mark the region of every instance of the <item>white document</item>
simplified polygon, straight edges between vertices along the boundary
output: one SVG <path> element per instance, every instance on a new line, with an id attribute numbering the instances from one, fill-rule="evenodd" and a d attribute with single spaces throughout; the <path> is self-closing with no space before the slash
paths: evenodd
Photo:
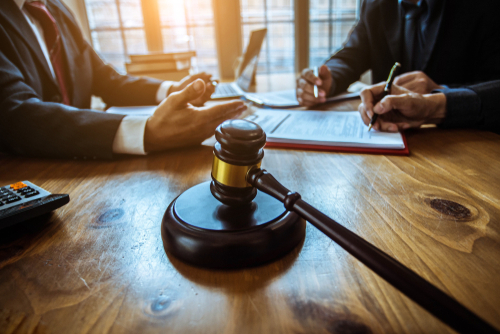
<path id="1" fill-rule="evenodd" d="M 372 148 L 401 149 L 405 148 L 404 142 L 401 134 L 397 133 L 379 132 L 372 129 L 368 133 L 368 127 L 362 122 L 359 112 L 319 111 L 275 110 L 258 109 L 255 113 L 245 118 L 260 125 L 266 133 L 268 142 L 333 146 Z"/>
<path id="2" fill-rule="evenodd" d="M 263 106 L 278 107 L 286 107 L 299 106 L 298 102 L 296 98 L 296 92 L 292 89 L 293 90 L 278 91 L 274 92 L 260 93 L 245 93 L 244 97 L 255 103 Z"/>
<path id="3" fill-rule="evenodd" d="M 288 90 L 272 92 L 262 93 L 245 93 L 244 97 L 249 100 L 259 105 L 274 108 L 289 108 L 299 106 L 299 104 L 296 98 L 296 91 L 292 89 L 293 90 Z M 341 101 L 360 97 L 359 96 L 359 92 L 352 93 L 346 93 L 334 96 L 326 99 L 326 102 L 330 102 Z"/>
<path id="4" fill-rule="evenodd" d="M 105 111 L 108 113 L 117 114 L 129 115 L 134 116 L 151 116 L 154 112 L 158 106 L 133 106 L 131 107 L 111 107 Z"/>

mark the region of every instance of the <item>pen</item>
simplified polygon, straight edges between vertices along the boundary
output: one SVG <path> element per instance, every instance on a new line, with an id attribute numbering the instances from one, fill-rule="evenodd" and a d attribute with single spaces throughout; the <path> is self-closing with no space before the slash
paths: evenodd
<path id="1" fill-rule="evenodd" d="M 392 68 L 390 72 L 384 89 L 382 93 L 379 97 L 379 101 L 384 97 L 390 94 L 391 87 L 395 77 L 396 77 L 397 73 L 401 67 L 400 63 L 396 62 Z M 370 122 L 368 129 L 369 132 L 373 126 L 378 118 L 378 114 L 374 113 L 374 114 Z"/>
<path id="2" fill-rule="evenodd" d="M 318 68 L 316 65 L 313 69 L 313 74 L 317 77 L 319 77 Z M 318 89 L 317 85 L 314 85 L 314 97 L 317 98 L 318 98 Z"/>

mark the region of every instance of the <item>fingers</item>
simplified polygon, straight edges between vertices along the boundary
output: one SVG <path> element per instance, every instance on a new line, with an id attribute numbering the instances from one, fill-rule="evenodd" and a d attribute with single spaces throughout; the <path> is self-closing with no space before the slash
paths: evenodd
<path id="1" fill-rule="evenodd" d="M 398 123 L 388 122 L 381 120 L 377 120 L 377 123 L 375 124 L 373 128 L 378 131 L 389 132 L 397 132 L 405 130 L 414 127 L 418 127 L 422 124 L 418 122 L 400 122 Z M 375 127 L 376 124 L 377 127 Z"/>
<path id="2" fill-rule="evenodd" d="M 421 94 L 425 94 L 433 92 L 431 90 L 442 88 L 442 87 L 434 82 L 428 75 L 421 71 L 416 71 L 407 73 L 400 76 L 395 79 L 394 84 L 403 87 L 408 90 Z"/>
<path id="3" fill-rule="evenodd" d="M 193 135 L 202 141 L 207 138 L 213 135 L 215 132 L 216 127 L 226 120 L 237 117 L 247 109 L 247 107 L 242 101 L 236 100 L 210 107 L 199 108 L 195 112 L 194 118 L 197 118 L 196 124 L 193 128 Z"/>
<path id="4" fill-rule="evenodd" d="M 298 80 L 297 87 L 298 89 L 302 89 L 302 92 L 314 96 L 314 85 L 312 85 L 307 82 L 301 78 Z M 326 97 L 326 92 L 322 89 L 318 87 L 318 96 L 321 97 Z"/>
<path id="5" fill-rule="evenodd" d="M 366 108 L 364 104 L 361 103 L 358 108 L 358 110 L 362 119 L 363 123 L 368 126 L 371 120 L 371 119 L 367 114 Z"/>
<path id="6" fill-rule="evenodd" d="M 394 84 L 398 86 L 407 90 L 419 93 L 425 93 L 427 89 L 427 84 L 424 73 L 420 71 L 415 71 L 413 72 L 409 72 L 397 77 L 394 81 Z M 392 88 L 390 92 L 393 92 Z"/>
<path id="7" fill-rule="evenodd" d="M 200 108 L 196 111 L 200 114 L 198 115 L 203 118 L 203 122 L 207 122 L 213 120 L 213 119 L 224 118 L 226 119 L 231 118 L 241 113 L 247 109 L 247 106 L 240 100 L 231 101 L 224 103 L 218 104 L 214 106 Z"/>
<path id="8" fill-rule="evenodd" d="M 401 86 L 399 86 L 395 84 L 394 83 L 391 87 L 390 95 L 396 95 L 409 94 L 410 92 L 409 90 Z"/>
<path id="9" fill-rule="evenodd" d="M 200 97 L 190 102 L 192 105 L 197 106 L 203 106 L 205 102 L 206 102 L 211 99 L 211 97 L 215 90 L 215 86 L 210 82 L 209 82 L 205 84 L 205 90 L 204 94 Z"/>
<path id="10" fill-rule="evenodd" d="M 297 96 L 297 101 L 298 101 L 300 105 L 307 106 L 311 106 L 326 102 L 325 92 L 323 90 L 319 89 L 318 90 L 318 98 L 314 97 L 314 95 L 310 90 L 306 91 L 302 88 L 298 88 L 296 92 Z"/>
<path id="11" fill-rule="evenodd" d="M 414 80 L 404 84 L 403 87 L 408 90 L 411 91 L 418 93 L 422 93 L 422 94 L 426 93 L 426 89 L 425 82 L 423 82 L 420 80 Z"/>
<path id="12" fill-rule="evenodd" d="M 205 91 L 205 85 L 204 81 L 200 79 L 196 79 L 196 80 L 188 85 L 183 89 L 181 91 L 170 94 L 166 101 L 166 102 L 171 104 L 174 108 L 177 107 L 182 106 L 202 96 Z"/>
<path id="13" fill-rule="evenodd" d="M 318 86 L 322 85 L 322 80 L 314 75 L 312 69 L 305 69 L 302 71 L 301 78 L 305 80 L 312 85 L 318 85 Z"/>
<path id="14" fill-rule="evenodd" d="M 326 93 L 324 89 L 318 88 L 318 95 L 317 99 L 314 95 L 314 84 L 313 84 L 302 77 L 297 80 L 297 88 L 296 93 L 299 104 L 305 106 L 312 106 L 317 104 L 326 102 Z M 316 77 L 313 75 L 314 79 Z"/>
<path id="15" fill-rule="evenodd" d="M 205 92 L 203 96 L 206 100 L 210 99 L 211 95 L 215 92 L 215 86 L 209 81 L 206 85 Z"/>
<path id="16" fill-rule="evenodd" d="M 404 110 L 411 110 L 412 108 L 413 99 L 407 93 L 402 95 L 389 95 L 385 97 L 379 102 L 374 106 L 373 111 L 378 114 L 384 114 L 390 111 L 395 109 Z"/>
<path id="17" fill-rule="evenodd" d="M 197 79 L 202 79 L 206 83 L 210 82 L 212 75 L 204 72 L 201 72 L 190 76 L 191 80 L 194 81 Z"/>
<path id="18" fill-rule="evenodd" d="M 377 98 L 383 91 L 385 86 L 385 82 L 381 82 L 381 83 L 367 87 L 360 92 L 361 103 L 358 109 L 361 113 L 362 110 L 369 118 L 373 117 L 373 105 L 377 102 Z"/>
<path id="19" fill-rule="evenodd" d="M 406 73 L 400 75 L 395 78 L 393 83 L 397 85 L 402 86 L 406 83 L 407 83 L 413 80 L 419 74 L 417 73 L 422 73 L 419 71 L 415 71 Z"/>

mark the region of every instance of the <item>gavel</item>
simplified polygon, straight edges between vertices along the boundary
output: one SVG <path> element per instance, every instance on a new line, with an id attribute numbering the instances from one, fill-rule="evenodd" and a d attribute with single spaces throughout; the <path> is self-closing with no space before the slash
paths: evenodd
<path id="1" fill-rule="evenodd" d="M 395 259 L 313 207 L 301 198 L 300 194 L 291 191 L 278 182 L 269 172 L 260 168 L 264 153 L 263 148 L 266 142 L 266 134 L 258 124 L 244 120 L 228 120 L 217 127 L 215 135 L 217 142 L 214 147 L 214 157 L 211 176 L 210 191 L 217 200 L 230 207 L 242 207 L 252 202 L 259 190 L 273 197 L 283 203 L 286 210 L 298 214 L 385 280 L 401 292 L 439 319 L 457 331 L 463 333 L 498 333 L 496 329 L 468 309 Z"/>

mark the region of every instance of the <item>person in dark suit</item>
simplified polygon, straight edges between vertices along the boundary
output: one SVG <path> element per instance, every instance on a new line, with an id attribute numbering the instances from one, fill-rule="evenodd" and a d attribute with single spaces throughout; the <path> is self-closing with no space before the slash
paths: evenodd
<path id="1" fill-rule="evenodd" d="M 117 153 L 141 154 L 200 143 L 213 134 L 216 126 L 226 119 L 236 116 L 246 108 L 241 101 L 234 101 L 208 108 L 195 107 L 208 99 L 214 89 L 205 83 L 210 77 L 204 74 L 187 78 L 180 83 L 166 82 L 118 74 L 111 66 L 104 63 L 85 40 L 72 14 L 59 0 L 1 0 L 0 8 L 0 151 L 28 156 L 84 158 L 110 158 Z M 100 96 L 108 105 L 119 106 L 160 104 L 152 117 L 132 117 L 90 110 L 91 95 Z"/>
<path id="2" fill-rule="evenodd" d="M 297 82 L 297 98 L 302 105 L 309 106 L 324 102 L 326 97 L 341 93 L 365 71 L 371 69 L 373 82 L 377 83 L 386 80 L 388 73 L 396 61 L 403 65 L 403 74 L 396 78 L 395 84 L 421 94 L 426 94 L 436 89 L 475 84 L 500 78 L 500 22 L 497 18 L 500 7 L 500 2 L 495 0 L 474 1 L 462 0 L 365 0 L 362 5 L 359 21 L 352 31 L 345 45 L 326 62 L 319 70 L 319 77 L 314 76 L 310 69 L 304 70 Z M 319 97 L 315 99 L 312 88 L 315 84 L 319 86 Z"/>

